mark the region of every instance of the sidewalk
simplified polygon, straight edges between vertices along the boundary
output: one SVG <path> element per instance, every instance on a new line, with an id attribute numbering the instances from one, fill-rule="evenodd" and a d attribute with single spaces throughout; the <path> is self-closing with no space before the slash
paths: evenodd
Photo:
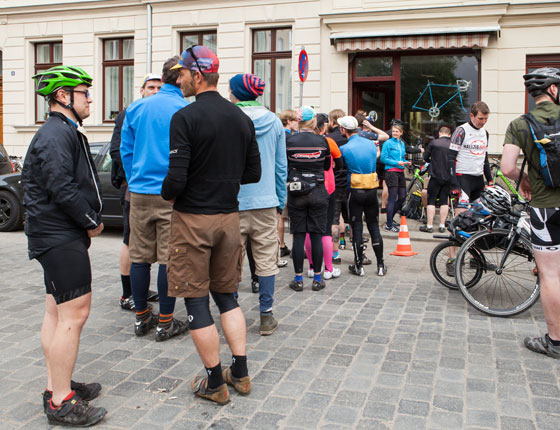
<path id="1" fill-rule="evenodd" d="M 545 326 L 540 302 L 521 316 L 505 319 L 487 317 L 469 307 L 458 291 L 452 291 L 436 283 L 429 270 L 428 257 L 435 243 L 410 222 L 412 247 L 420 255 L 406 258 L 387 255 L 396 248 L 397 233 L 383 236 L 388 274 L 382 278 L 375 276 L 375 266 L 365 266 L 366 277 L 350 276 L 346 266 L 352 262 L 352 251 L 342 250 L 341 278 L 328 281 L 325 291 L 311 292 L 311 279 L 304 279 L 304 292 L 294 293 L 287 285 L 293 274 L 291 266 L 281 269 L 277 279 L 274 313 L 280 324 L 273 336 L 259 337 L 258 296 L 251 293 L 247 269 L 240 287 L 240 303 L 247 319 L 249 368 L 253 381 L 253 392 L 245 398 L 232 391 L 230 404 L 222 407 L 192 396 L 189 380 L 204 369 L 188 335 L 157 344 L 150 335 L 138 339 L 133 332 L 134 314 L 118 307 L 120 291 L 118 260 L 121 240 L 119 231 L 109 231 L 94 239 L 91 251 L 94 296 L 90 318 L 84 330 L 74 378 L 81 381 L 100 381 L 103 385 L 102 395 L 92 403 L 108 408 L 108 416 L 96 429 L 169 430 L 202 429 L 371 429 L 504 429 L 560 429 L 560 361 L 529 352 L 522 345 L 524 336 L 541 334 Z M 40 264 L 28 260 L 24 232 L 0 233 L 0 334 L 1 429 L 49 429 L 41 408 L 41 394 L 46 382 L 39 334 L 43 312 L 44 289 Z M 186 319 L 185 306 L 178 300 L 176 316 Z M 227 366 L 232 359 L 226 348 L 222 348 L 222 364 Z M 218 320 L 217 308 L 212 307 L 213 316 Z M 367 256 L 374 257 L 369 246 Z"/>

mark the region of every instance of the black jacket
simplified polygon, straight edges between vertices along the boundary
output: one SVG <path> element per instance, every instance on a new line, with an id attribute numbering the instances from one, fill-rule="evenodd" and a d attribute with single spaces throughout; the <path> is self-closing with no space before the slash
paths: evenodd
<path id="1" fill-rule="evenodd" d="M 342 157 L 341 158 L 342 162 L 342 166 L 334 170 L 335 181 L 335 185 L 337 189 L 344 189 L 348 187 L 347 179 L 348 173 L 346 165 Z M 340 127 L 336 126 L 327 136 L 333 139 L 337 144 L 339 148 L 347 143 L 348 139 L 342 136 L 340 131 Z"/>
<path id="2" fill-rule="evenodd" d="M 115 124 L 110 143 L 110 155 L 112 160 L 111 173 L 111 184 L 119 190 L 123 182 L 126 182 L 126 178 L 120 154 L 121 134 L 122 126 L 125 118 L 126 110 L 122 110 L 115 119 Z"/>
<path id="3" fill-rule="evenodd" d="M 215 91 L 208 91 L 197 95 L 196 101 L 176 112 L 172 118 L 170 128 L 170 149 L 169 170 L 163 182 L 161 194 L 164 199 L 169 200 L 175 198 L 174 209 L 180 212 L 202 214 L 233 213 L 238 211 L 237 195 L 241 184 L 259 182 L 261 175 L 260 155 L 252 120 L 239 108 Z"/>
<path id="4" fill-rule="evenodd" d="M 430 176 L 442 180 L 447 181 L 451 181 L 450 172 L 448 167 L 449 147 L 451 141 L 450 137 L 443 136 L 430 142 L 427 147 L 423 155 L 424 161 L 429 162 L 429 170 Z"/>
<path id="5" fill-rule="evenodd" d="M 87 229 L 96 228 L 101 222 L 102 203 L 99 180 L 87 140 L 62 113 L 52 112 L 45 124 L 40 127 L 31 142 L 26 156 L 22 173 L 22 183 L 24 190 L 23 204 L 26 209 L 27 216 L 25 226 L 25 231 L 28 237 L 29 253 L 30 258 L 34 258 L 53 247 L 79 239 L 87 238 Z"/>

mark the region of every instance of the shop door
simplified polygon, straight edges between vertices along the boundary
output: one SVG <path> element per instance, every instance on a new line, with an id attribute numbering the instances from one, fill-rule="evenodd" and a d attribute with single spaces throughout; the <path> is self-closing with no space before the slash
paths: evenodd
<path id="1" fill-rule="evenodd" d="M 378 120 L 372 125 L 385 131 L 389 129 L 391 120 L 395 117 L 395 87 L 394 82 L 377 82 L 375 83 L 363 83 L 355 84 L 354 91 L 354 112 L 362 108 L 368 115 L 371 110 L 377 112 Z"/>

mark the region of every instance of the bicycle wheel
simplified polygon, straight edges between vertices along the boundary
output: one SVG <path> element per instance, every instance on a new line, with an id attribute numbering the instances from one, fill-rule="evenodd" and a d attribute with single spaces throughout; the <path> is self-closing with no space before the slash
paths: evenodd
<path id="1" fill-rule="evenodd" d="M 430 258 L 430 268 L 432 273 L 436 280 L 446 287 L 452 289 L 459 289 L 459 288 L 455 280 L 455 263 L 451 263 L 451 267 L 448 263 L 452 256 L 457 254 L 461 244 L 455 241 L 448 240 L 439 244 L 433 249 Z M 468 287 L 476 284 L 481 278 L 483 271 L 477 264 L 475 267 L 470 270 L 463 273 L 464 279 L 466 279 Z M 475 251 L 471 251 L 472 258 L 476 257 Z M 456 248 L 454 254 L 451 252 L 452 248 Z"/>
<path id="2" fill-rule="evenodd" d="M 531 244 L 526 237 L 520 236 L 506 258 L 500 273 L 498 270 L 509 242 L 509 230 L 496 229 L 490 232 L 486 231 L 480 232 L 467 240 L 461 248 L 456 259 L 456 281 L 462 294 L 471 305 L 485 314 L 504 317 L 519 314 L 533 305 L 539 299 L 539 279 L 533 272 L 535 265 Z M 470 279 L 469 275 L 473 267 L 479 267 L 482 271 L 482 277 L 476 285 L 468 285 L 463 281 Z"/>

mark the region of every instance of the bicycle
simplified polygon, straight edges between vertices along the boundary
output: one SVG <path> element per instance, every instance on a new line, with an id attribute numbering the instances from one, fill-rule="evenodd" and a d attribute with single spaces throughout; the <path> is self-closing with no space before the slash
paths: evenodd
<path id="1" fill-rule="evenodd" d="M 485 314 L 504 317 L 518 314 L 528 309 L 538 300 L 540 293 L 538 272 L 534 272 L 535 262 L 530 241 L 530 228 L 525 210 L 529 207 L 527 201 L 520 201 L 514 196 L 515 203 L 523 206 L 524 211 L 517 211 L 511 208 L 507 214 L 497 217 L 503 219 L 510 227 L 482 231 L 467 239 L 461 247 L 457 255 L 455 269 L 455 276 L 456 282 L 465 299 L 474 307 Z M 482 271 L 480 278 L 476 284 L 472 284 L 470 274 L 473 269 Z"/>
<path id="2" fill-rule="evenodd" d="M 422 202 L 422 191 L 424 187 L 424 179 L 421 177 L 428 171 L 428 163 L 423 165 L 412 163 L 412 166 L 405 165 L 406 169 L 413 175 L 409 180 L 406 190 L 406 195 L 402 207 L 402 212 L 408 219 L 421 219 L 424 213 L 424 208 Z"/>

